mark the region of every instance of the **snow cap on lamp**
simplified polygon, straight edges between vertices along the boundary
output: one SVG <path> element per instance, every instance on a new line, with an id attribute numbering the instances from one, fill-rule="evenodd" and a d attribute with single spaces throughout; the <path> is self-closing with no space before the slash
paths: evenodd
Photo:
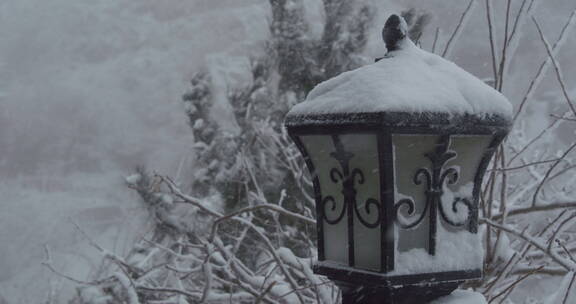
<path id="1" fill-rule="evenodd" d="M 351 71 L 345 72 L 316 86 L 308 95 L 305 101 L 293 107 L 287 117 L 323 114 L 400 112 L 409 113 L 443 113 L 459 115 L 472 115 L 481 118 L 494 115 L 509 121 L 512 116 L 512 105 L 502 94 L 448 60 L 419 48 L 407 36 L 407 25 L 403 18 L 393 14 L 387 21 L 382 34 L 388 50 L 386 56 L 377 62 Z"/>

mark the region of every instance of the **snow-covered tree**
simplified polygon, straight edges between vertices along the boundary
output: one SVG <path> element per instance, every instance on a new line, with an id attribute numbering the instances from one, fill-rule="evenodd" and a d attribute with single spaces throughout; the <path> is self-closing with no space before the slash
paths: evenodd
<path id="1" fill-rule="evenodd" d="M 103 269 L 93 280 L 77 282 L 83 285 L 73 303 L 230 303 L 337 303 L 340 292 L 329 281 L 312 273 L 311 266 L 315 251 L 314 201 L 310 193 L 311 183 L 299 154 L 282 129 L 282 119 L 289 108 L 305 98 L 307 92 L 319 82 L 374 60 L 362 57 L 373 15 L 369 4 L 342 0 L 323 0 L 322 34 L 314 35 L 305 13 L 304 0 L 271 0 L 270 40 L 248 60 L 249 79 L 230 85 L 230 80 L 210 71 L 234 67 L 233 63 L 225 60 L 218 68 L 197 73 L 183 99 L 196 149 L 192 180 L 173 180 L 166 176 L 151 174 L 142 169 L 127 179 L 128 185 L 139 193 L 151 216 L 151 233 L 143 237 L 126 256 L 118 256 L 100 247 L 84 234 L 105 258 Z M 571 152 L 576 146 L 573 134 L 576 111 L 557 54 L 570 34 L 576 20 L 576 10 L 566 21 L 553 44 L 541 30 L 535 12 L 537 0 L 512 1 L 516 6 L 505 5 L 502 20 L 495 17 L 492 0 L 486 0 L 483 13 L 486 17 L 493 75 L 487 82 L 503 93 L 515 75 L 510 68 L 512 60 L 525 60 L 517 47 L 524 33 L 531 29 L 542 46 L 540 51 L 546 55 L 519 100 L 513 100 L 517 106 L 514 131 L 496 154 L 487 175 L 481 197 L 481 231 L 486 254 L 483 280 L 465 285 L 484 294 L 491 303 L 515 303 L 534 277 L 557 277 L 560 288 L 549 287 L 548 303 L 569 303 L 573 295 L 576 244 L 571 233 L 575 223 L 574 178 L 570 173 L 576 166 Z M 448 40 L 438 53 L 449 57 L 470 16 L 480 6 L 473 0 L 468 4 Z M 409 34 L 414 41 L 422 41 L 430 16 L 410 9 L 403 14 L 411 28 Z M 547 72 L 552 72 L 560 87 L 550 93 L 550 102 L 545 104 L 534 95 Z M 433 50 L 439 44 L 436 33 Z"/>
<path id="2" fill-rule="evenodd" d="M 271 303 L 334 303 L 339 293 L 330 282 L 311 273 L 311 261 L 315 253 L 314 210 L 310 182 L 298 151 L 287 136 L 282 126 L 283 117 L 290 107 L 304 99 L 308 91 L 324 80 L 373 60 L 362 57 L 374 11 L 368 3 L 339 0 L 323 0 L 324 17 L 322 35 L 312 35 L 303 0 L 271 0 L 270 38 L 248 61 L 250 77 L 239 85 L 231 87 L 222 75 L 211 71 L 231 67 L 230 61 L 220 62 L 221 66 L 197 73 L 191 81 L 191 88 L 183 97 L 185 110 L 194 136 L 195 158 L 192 181 L 173 181 L 168 177 L 149 174 L 142 168 L 126 182 L 138 192 L 153 218 L 152 233 L 143 240 L 125 257 L 107 255 L 113 275 L 80 290 L 75 302 L 83 304 L 99 297 L 103 301 L 127 301 L 181 303 L 203 300 L 217 302 L 252 303 L 256 300 Z M 214 107 L 215 103 L 225 101 L 229 112 L 224 114 Z M 234 120 L 222 124 L 223 116 Z M 184 193 L 180 188 L 190 189 L 191 196 Z"/>

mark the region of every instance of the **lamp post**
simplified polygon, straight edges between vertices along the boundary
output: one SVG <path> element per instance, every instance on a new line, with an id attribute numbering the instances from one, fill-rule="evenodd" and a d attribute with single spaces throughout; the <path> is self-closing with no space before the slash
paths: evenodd
<path id="1" fill-rule="evenodd" d="M 319 85 L 308 95 L 307 100 L 291 109 L 284 122 L 289 134 L 303 155 L 312 178 L 316 205 L 318 244 L 318 260 L 314 267 L 315 273 L 327 276 L 343 290 L 343 303 L 423 303 L 449 293 L 465 280 L 476 279 L 482 277 L 483 255 L 478 233 L 479 194 L 484 173 L 493 154 L 511 127 L 511 105 L 502 95 L 450 62 L 419 49 L 406 36 L 406 24 L 402 18 L 394 15 L 387 20 L 383 33 L 388 53 L 376 63 L 338 76 Z"/>

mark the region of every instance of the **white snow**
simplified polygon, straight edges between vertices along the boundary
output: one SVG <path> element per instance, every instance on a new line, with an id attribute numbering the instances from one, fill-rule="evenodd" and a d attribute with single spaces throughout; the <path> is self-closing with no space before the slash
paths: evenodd
<path id="1" fill-rule="evenodd" d="M 395 270 L 389 273 L 389 275 L 398 275 L 418 273 L 429 273 L 445 271 L 467 270 L 478 269 L 482 268 L 483 262 L 483 251 L 478 234 L 474 234 L 464 230 L 455 232 L 453 231 L 447 231 L 440 222 L 437 226 L 437 240 L 436 255 L 432 256 L 424 248 L 415 248 L 405 252 L 396 252 Z"/>
<path id="2" fill-rule="evenodd" d="M 497 244 L 496 242 L 495 256 L 499 258 L 502 261 L 508 262 L 514 255 L 516 252 L 511 245 L 509 239 L 505 233 L 502 233 L 498 239 Z"/>
<path id="3" fill-rule="evenodd" d="M 483 254 L 482 245 L 478 234 L 471 233 L 463 227 L 457 228 L 457 230 L 447 230 L 443 219 L 440 219 L 440 214 L 438 214 L 437 223 L 437 234 L 436 255 L 431 256 L 425 248 L 416 248 L 403 252 L 398 249 L 398 242 L 396 242 L 395 254 L 396 258 L 394 271 L 390 272 L 389 275 L 399 275 L 419 273 L 431 273 L 435 272 L 480 269 L 483 267 Z M 460 186 L 457 190 L 453 191 L 448 187 L 443 187 L 443 193 L 441 202 L 442 206 L 446 212 L 446 216 L 451 220 L 458 223 L 464 221 L 468 215 L 468 210 L 466 206 L 462 204 L 457 204 L 457 213 L 452 212 L 452 203 L 455 197 L 471 197 L 474 183 L 470 182 Z M 405 198 L 413 199 L 413 197 L 400 193 L 395 187 L 395 195 L 398 201 Z M 399 219 L 400 223 L 406 224 L 412 221 L 405 219 L 400 212 Z M 395 231 L 395 238 L 400 239 L 398 226 Z M 454 166 L 457 171 L 460 172 L 460 167 Z M 414 214 L 414 218 L 419 216 L 419 214 Z"/>
<path id="4" fill-rule="evenodd" d="M 431 302 L 430 304 L 486 304 L 487 302 L 485 298 L 482 294 L 473 291 L 465 290 L 455 290 L 449 295 L 438 299 Z"/>
<path id="5" fill-rule="evenodd" d="M 131 185 L 135 185 L 141 181 L 142 177 L 140 174 L 136 173 L 126 177 L 125 179 L 126 183 L 130 184 Z"/>
<path id="6" fill-rule="evenodd" d="M 495 114 L 510 118 L 512 114 L 512 105 L 504 96 L 477 78 L 446 59 L 421 49 L 405 38 L 400 44 L 400 49 L 389 53 L 380 61 L 354 70 L 343 73 L 318 85 L 310 92 L 305 101 L 293 107 L 289 115 L 323 114 L 328 113 L 358 113 L 394 111 L 399 112 L 445 112 L 453 114 L 470 114 L 480 116 Z"/>
<path id="7" fill-rule="evenodd" d="M 456 212 L 453 212 L 453 202 L 458 198 L 471 198 L 472 196 L 474 184 L 473 182 L 469 182 L 465 184 L 460 186 L 459 186 L 457 190 L 453 191 L 448 187 L 444 184 L 443 190 L 443 194 L 441 200 L 442 208 L 446 211 L 445 213 L 449 220 L 459 223 L 465 221 L 468 216 L 468 208 L 462 203 L 456 203 Z M 459 173 L 460 171 L 459 166 L 454 166 Z"/>
<path id="8" fill-rule="evenodd" d="M 397 188 L 395 186 L 394 191 L 394 197 L 396 198 L 396 202 L 403 201 L 401 200 L 408 199 L 413 200 L 413 196 L 405 195 L 399 192 Z M 403 213 L 399 212 L 397 215 L 397 220 L 400 224 L 404 225 L 408 225 L 410 224 L 412 220 L 405 217 Z M 420 214 L 415 214 L 414 217 L 416 217 L 420 216 Z M 396 234 L 395 239 L 398 239 L 398 234 L 397 236 Z M 398 230 L 396 233 L 397 234 Z"/>

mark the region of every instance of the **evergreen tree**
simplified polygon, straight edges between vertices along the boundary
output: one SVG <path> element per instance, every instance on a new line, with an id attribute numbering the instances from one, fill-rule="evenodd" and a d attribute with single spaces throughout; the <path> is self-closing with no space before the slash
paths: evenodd
<path id="1" fill-rule="evenodd" d="M 272 15 L 270 26 L 270 38 L 265 45 L 265 50 L 251 59 L 251 83 L 245 87 L 234 89 L 227 95 L 239 130 L 231 132 L 220 127 L 217 116 L 211 113 L 211 94 L 210 75 L 206 73 L 197 73 L 192 80 L 190 90 L 183 98 L 194 137 L 197 157 L 194 167 L 193 193 L 222 197 L 224 207 L 227 212 L 249 205 L 259 204 L 252 193 L 258 193 L 271 202 L 283 201 L 284 205 L 293 211 L 312 213 L 313 202 L 302 192 L 309 191 L 293 174 L 293 168 L 285 166 L 287 156 L 300 157 L 282 129 L 283 117 L 293 105 L 305 99 L 306 94 L 318 83 L 370 61 L 361 55 L 367 42 L 367 31 L 373 19 L 373 10 L 368 4 L 341 0 L 323 0 L 325 15 L 322 36 L 313 39 L 305 15 L 303 0 L 270 0 Z M 289 242 L 292 247 L 300 245 L 302 250 L 308 250 L 309 243 L 293 244 L 294 237 L 278 241 L 282 244 Z"/>

